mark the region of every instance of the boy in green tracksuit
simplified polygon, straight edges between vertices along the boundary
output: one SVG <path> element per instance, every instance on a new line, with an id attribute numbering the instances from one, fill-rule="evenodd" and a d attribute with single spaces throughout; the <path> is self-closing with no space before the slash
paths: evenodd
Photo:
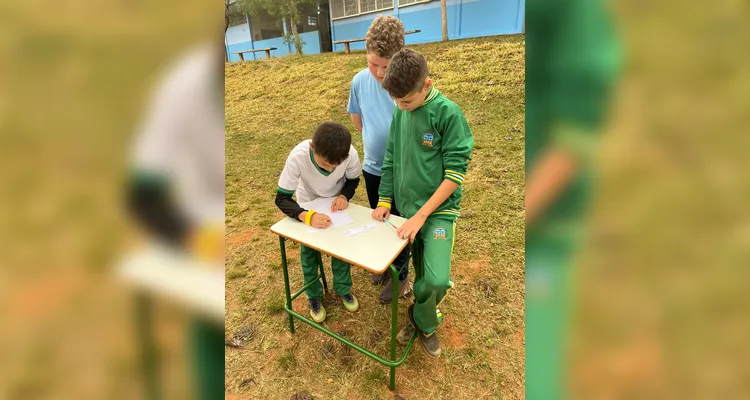
<path id="1" fill-rule="evenodd" d="M 467 122 L 459 107 L 434 88 L 428 74 L 427 62 L 421 54 L 409 49 L 402 49 L 392 57 L 382 87 L 387 90 L 398 106 L 393 115 L 383 164 L 378 206 L 372 213 L 372 217 L 381 221 L 389 216 L 393 198 L 397 199 L 397 207 L 408 221 L 398 228 L 397 235 L 404 239 L 408 238 L 415 248 L 416 265 L 422 263 L 423 273 L 414 283 L 415 303 L 409 307 L 410 323 L 398 333 L 397 341 L 405 345 L 416 328 L 423 349 L 432 357 L 439 357 L 441 351 L 436 331 L 441 319 L 437 307 L 453 284 L 449 277 L 455 230 L 455 221 L 459 214 L 463 182 L 473 147 L 473 138 Z"/>
<path id="2" fill-rule="evenodd" d="M 571 281 L 576 265 L 574 258 L 582 241 L 595 170 L 594 159 L 598 137 L 606 121 L 608 103 L 617 80 L 621 56 L 619 43 L 605 2 L 601 0 L 576 0 L 561 2 L 530 0 L 526 6 L 529 29 L 527 34 L 526 91 L 526 195 L 525 199 L 526 225 L 526 396 L 526 400 L 554 400 L 567 398 L 564 392 L 565 352 L 570 311 Z"/>

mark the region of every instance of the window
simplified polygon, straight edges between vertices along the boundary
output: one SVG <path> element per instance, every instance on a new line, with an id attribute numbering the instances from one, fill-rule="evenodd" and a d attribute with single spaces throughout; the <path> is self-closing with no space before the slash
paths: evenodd
<path id="1" fill-rule="evenodd" d="M 236 3 L 233 3 L 228 6 L 227 14 L 229 18 L 229 27 L 241 25 L 247 23 L 246 17 L 244 12 L 239 10 Z"/>
<path id="2" fill-rule="evenodd" d="M 318 29 L 318 13 L 316 5 L 303 5 L 299 7 L 300 16 L 300 20 L 296 24 L 298 33 L 303 33 L 317 31 Z"/>
<path id="3" fill-rule="evenodd" d="M 376 0 L 360 0 L 360 12 L 362 13 L 369 12 L 377 10 Z"/>
<path id="4" fill-rule="evenodd" d="M 280 18 L 275 18 L 268 15 L 265 11 L 261 10 L 259 14 L 250 16 L 251 33 L 252 35 L 253 41 L 257 41 L 276 38 L 283 37 L 284 33 Z"/>
<path id="5" fill-rule="evenodd" d="M 426 3 L 432 0 L 398 0 L 398 4 L 399 6 L 403 6 L 421 3 Z"/>
<path id="6" fill-rule="evenodd" d="M 392 9 L 394 6 L 394 0 L 331 0 L 331 9 L 332 19 L 344 18 L 382 10 Z"/>

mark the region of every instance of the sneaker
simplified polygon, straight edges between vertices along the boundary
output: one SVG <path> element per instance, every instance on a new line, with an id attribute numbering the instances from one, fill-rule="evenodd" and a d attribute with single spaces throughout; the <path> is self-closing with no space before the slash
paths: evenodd
<path id="1" fill-rule="evenodd" d="M 399 331 L 396 338 L 397 342 L 402 345 L 407 345 L 412 336 L 416 329 L 414 327 L 410 322 L 407 322 L 406 326 Z"/>
<path id="2" fill-rule="evenodd" d="M 322 304 L 320 299 L 309 299 L 310 310 L 310 314 L 314 322 L 318 323 L 322 323 L 326 318 L 326 311 Z"/>
<path id="3" fill-rule="evenodd" d="M 431 358 L 438 358 L 441 354 L 441 349 L 438 338 L 437 332 L 433 332 L 433 333 L 429 335 L 419 332 L 418 336 L 423 349 Z"/>
<path id="4" fill-rule="evenodd" d="M 341 295 L 342 302 L 347 311 L 352 312 L 354 312 L 358 310 L 359 306 L 358 302 L 356 298 L 352 293 L 342 296 Z"/>
<path id="5" fill-rule="evenodd" d="M 386 282 L 390 280 L 390 272 L 387 271 L 382 274 L 378 274 L 372 273 L 371 278 L 373 284 L 376 285 L 382 285 L 386 283 Z"/>
<path id="6" fill-rule="evenodd" d="M 422 348 L 429 357 L 434 358 L 438 358 L 441 354 L 441 349 L 438 337 L 437 332 L 433 332 L 432 334 L 428 335 L 424 334 L 421 330 L 417 329 L 418 334 L 418 338 Z M 414 306 L 413 304 L 409 306 L 408 311 L 409 320 L 413 326 L 417 326 L 414 320 L 413 313 Z"/>
<path id="7" fill-rule="evenodd" d="M 387 304 L 391 303 L 392 299 L 392 279 L 387 282 L 385 286 L 381 292 L 379 298 L 380 304 Z M 400 298 L 406 297 L 411 291 L 412 285 L 409 281 L 408 276 L 401 280 L 398 281 L 398 293 Z"/>

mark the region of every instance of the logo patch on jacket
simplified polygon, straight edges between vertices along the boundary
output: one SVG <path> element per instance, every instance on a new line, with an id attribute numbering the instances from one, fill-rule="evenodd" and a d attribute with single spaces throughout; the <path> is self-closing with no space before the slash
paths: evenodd
<path id="1" fill-rule="evenodd" d="M 432 147 L 433 145 L 434 136 L 432 133 L 428 132 L 423 134 L 423 145 Z"/>
<path id="2" fill-rule="evenodd" d="M 447 234 L 446 229 L 442 227 L 439 227 L 435 229 L 434 234 L 434 239 L 447 239 Z"/>

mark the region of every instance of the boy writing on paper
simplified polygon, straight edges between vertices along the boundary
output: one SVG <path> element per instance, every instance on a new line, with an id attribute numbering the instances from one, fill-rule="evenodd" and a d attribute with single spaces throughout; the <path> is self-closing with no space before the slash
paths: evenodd
<path id="1" fill-rule="evenodd" d="M 325 229 L 331 225 L 331 219 L 325 212 L 329 210 L 307 210 L 301 207 L 298 202 L 309 202 L 319 198 L 336 197 L 331 206 L 333 212 L 346 209 L 359 183 L 359 171 L 360 165 L 358 155 L 351 143 L 351 134 L 345 126 L 332 122 L 324 122 L 317 127 L 312 138 L 304 141 L 296 146 L 290 153 L 279 179 L 275 203 L 282 212 L 290 217 L 315 228 Z M 305 292 L 309 300 L 310 314 L 315 322 L 320 323 L 326 319 L 326 311 L 322 304 L 323 292 L 321 282 L 317 280 L 319 251 L 300 245 L 301 261 L 305 284 L 316 280 Z M 359 308 L 357 300 L 351 292 L 352 282 L 349 263 L 332 257 L 332 268 L 334 276 L 334 291 L 341 297 L 344 307 L 352 313 Z M 291 197 L 296 193 L 297 202 Z"/>

